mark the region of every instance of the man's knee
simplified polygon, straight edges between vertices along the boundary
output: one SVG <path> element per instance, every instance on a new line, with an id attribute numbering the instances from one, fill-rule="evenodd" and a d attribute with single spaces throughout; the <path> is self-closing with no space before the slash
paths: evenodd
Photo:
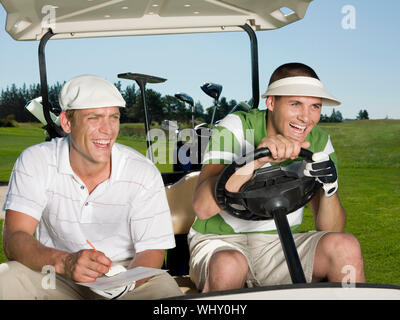
<path id="1" fill-rule="evenodd" d="M 365 282 L 364 269 L 360 243 L 358 241 L 353 235 L 346 233 L 333 232 L 326 234 L 319 240 L 316 251 L 314 262 L 313 277 L 313 281 L 320 281 L 323 279 L 333 282 L 343 281 L 343 273 L 346 273 L 347 267 L 350 265 L 355 272 L 356 282 Z"/>
<path id="2" fill-rule="evenodd" d="M 224 251 L 219 251 L 213 254 L 212 258 L 210 260 L 210 267 L 214 266 L 226 270 L 227 273 L 231 270 L 234 272 L 242 271 L 247 273 L 248 267 L 247 260 L 241 252 L 234 250 L 222 250 Z"/>
<path id="3" fill-rule="evenodd" d="M 364 267 L 363 264 L 363 259 L 360 244 L 356 237 L 348 233 L 328 233 L 319 241 L 317 249 L 317 255 L 320 263 L 324 261 L 328 269 L 336 268 L 337 273 L 341 272 L 342 268 L 349 265 L 355 268 L 358 272 L 358 276 L 362 282 L 364 277 L 363 272 Z"/>
<path id="4" fill-rule="evenodd" d="M 208 274 L 209 279 L 218 279 L 218 281 L 225 282 L 225 281 L 232 282 L 230 281 L 238 282 L 236 281 L 242 282 L 245 280 L 248 270 L 248 264 L 247 260 L 243 254 L 235 250 L 225 250 L 214 253 L 210 261 L 208 269 L 209 275 Z"/>
<path id="5" fill-rule="evenodd" d="M 344 258 L 352 260 L 362 259 L 361 248 L 360 244 L 356 237 L 351 234 L 347 233 L 329 233 L 323 237 L 320 241 L 323 249 L 327 254 L 333 258 Z"/>
<path id="6" fill-rule="evenodd" d="M 205 285 L 202 292 L 221 290 L 235 289 L 243 287 L 248 271 L 248 265 L 247 260 L 243 254 L 235 250 L 222 250 L 214 253 L 210 260 L 208 267 L 208 274 Z"/>

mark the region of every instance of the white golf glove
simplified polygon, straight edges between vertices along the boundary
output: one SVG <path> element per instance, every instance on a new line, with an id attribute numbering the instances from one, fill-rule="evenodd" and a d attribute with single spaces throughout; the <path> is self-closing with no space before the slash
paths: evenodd
<path id="1" fill-rule="evenodd" d="M 321 183 L 325 193 L 325 196 L 328 197 L 332 196 L 338 189 L 337 174 L 336 168 L 333 161 L 330 159 L 329 155 L 323 152 L 317 152 L 319 153 L 314 153 L 312 158 L 313 162 L 307 163 L 304 172 L 304 176 L 315 177 L 318 182 Z"/>
<path id="2" fill-rule="evenodd" d="M 132 291 L 135 287 L 135 281 L 134 281 L 129 284 L 124 286 L 102 290 L 91 288 L 91 290 L 97 294 L 106 298 L 112 300 L 120 298 L 126 294 L 127 292 Z M 104 275 L 110 277 L 119 273 L 127 271 L 126 270 L 126 268 L 121 265 L 115 265 L 110 268 L 109 272 Z"/>

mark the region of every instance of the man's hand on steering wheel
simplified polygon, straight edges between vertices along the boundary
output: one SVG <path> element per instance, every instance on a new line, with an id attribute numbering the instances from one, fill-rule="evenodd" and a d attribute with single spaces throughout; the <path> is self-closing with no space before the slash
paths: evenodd
<path id="1" fill-rule="evenodd" d="M 256 160 L 258 168 L 268 162 L 275 163 L 279 163 L 284 161 L 288 159 L 293 159 L 297 158 L 300 152 L 301 148 L 306 149 L 310 147 L 310 143 L 305 141 L 301 142 L 289 137 L 288 137 L 279 134 L 274 136 L 270 136 L 263 138 L 257 147 L 257 149 L 262 148 L 268 148 L 271 153 L 271 157 L 266 157 Z"/>
<path id="2" fill-rule="evenodd" d="M 321 183 L 325 193 L 325 196 L 328 197 L 332 196 L 338 189 L 337 174 L 336 168 L 333 161 L 330 159 L 329 155 L 323 152 L 317 152 L 319 153 L 314 153 L 312 158 L 313 162 L 307 163 L 306 167 L 304 171 L 304 175 L 314 177 Z"/>
<path id="3" fill-rule="evenodd" d="M 226 185 L 227 190 L 234 192 L 238 192 L 243 184 L 248 181 L 253 174 L 254 171 L 260 168 L 267 163 L 280 163 L 288 159 L 296 159 L 300 152 L 301 148 L 306 149 L 310 147 L 310 142 L 300 142 L 292 138 L 277 134 L 279 135 L 265 137 L 261 140 L 256 149 L 267 148 L 271 151 L 271 156 L 267 157 L 263 157 L 249 163 L 238 170 L 235 173 L 228 181 Z"/>
<path id="4" fill-rule="evenodd" d="M 263 138 L 257 148 L 268 148 L 271 153 L 271 157 L 266 157 L 255 160 L 254 169 L 257 169 L 261 167 L 267 162 L 272 162 L 279 163 L 289 159 L 293 159 L 297 158 L 301 148 L 306 149 L 310 147 L 310 143 L 305 141 L 304 142 L 300 142 L 290 137 L 282 136 L 284 135 L 276 135 Z M 307 176 L 314 177 L 321 183 L 326 196 L 329 197 L 336 193 L 338 188 L 336 167 L 333 162 L 329 157 L 329 155 L 323 152 L 318 152 L 313 155 L 313 162 L 307 164 L 304 174 Z"/>

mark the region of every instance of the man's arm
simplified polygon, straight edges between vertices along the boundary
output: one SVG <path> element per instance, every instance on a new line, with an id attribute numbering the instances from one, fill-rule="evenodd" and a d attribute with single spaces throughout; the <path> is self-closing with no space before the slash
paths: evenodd
<path id="1" fill-rule="evenodd" d="M 193 201 L 193 207 L 196 214 L 199 219 L 207 219 L 215 215 L 221 211 L 221 209 L 218 205 L 215 198 L 215 186 L 219 176 L 224 169 L 226 165 L 218 164 L 208 164 L 203 167 L 198 179 L 198 182 L 194 192 Z M 228 191 L 233 192 L 239 192 L 242 185 L 248 181 L 252 176 L 254 171 L 262 166 L 266 161 L 257 161 L 249 163 L 238 170 L 229 178 L 225 186 Z"/>
<path id="2" fill-rule="evenodd" d="M 102 252 L 91 250 L 82 250 L 75 253 L 71 253 L 47 247 L 43 245 L 37 240 L 33 236 L 38 224 L 37 220 L 21 212 L 11 210 L 7 210 L 4 226 L 3 239 L 3 243 L 4 251 L 8 259 L 17 261 L 32 269 L 40 272 L 45 265 L 52 265 L 57 273 L 66 275 L 75 281 L 82 282 L 91 282 L 104 273 L 108 272 L 109 266 L 111 266 L 111 261 Z"/>
<path id="3" fill-rule="evenodd" d="M 215 187 L 218 177 L 225 167 L 225 165 L 219 164 L 208 164 L 203 167 L 199 176 L 197 185 L 194 192 L 193 199 L 193 208 L 196 214 L 199 219 L 206 219 L 211 217 L 215 215 L 221 211 L 215 199 L 214 194 Z"/>
<path id="4" fill-rule="evenodd" d="M 305 142 L 301 143 L 292 139 L 286 138 L 280 135 L 268 137 L 262 139 L 257 148 L 268 148 L 271 152 L 271 157 L 266 157 L 250 162 L 234 173 L 226 183 L 226 189 L 231 192 L 238 192 L 241 186 L 251 178 L 255 170 L 261 167 L 268 162 L 276 162 L 278 163 L 290 158 L 295 159 L 299 154 L 301 147 L 306 148 L 310 146 L 309 142 Z M 219 176 L 225 167 L 223 164 L 207 164 L 202 168 L 194 194 L 193 203 L 193 207 L 196 214 L 199 219 L 206 219 L 218 214 L 221 210 L 216 202 L 214 194 L 215 186 Z"/>
<path id="5" fill-rule="evenodd" d="M 34 233 L 38 224 L 37 220 L 27 215 L 17 211 L 7 210 L 4 226 L 3 241 L 4 252 L 9 260 L 16 260 L 30 268 L 37 271 L 40 271 L 44 265 L 53 265 L 55 268 L 57 273 L 63 273 L 63 269 L 62 262 L 68 253 L 46 247 L 39 243 L 33 236 Z"/>
<path id="6" fill-rule="evenodd" d="M 314 216 L 315 226 L 317 231 L 324 231 L 326 230 L 343 232 L 345 226 L 346 218 L 346 214 L 345 210 L 341 204 L 339 197 L 337 193 L 327 198 L 322 188 L 320 188 L 317 193 L 310 202 L 310 206 L 312 210 Z"/>

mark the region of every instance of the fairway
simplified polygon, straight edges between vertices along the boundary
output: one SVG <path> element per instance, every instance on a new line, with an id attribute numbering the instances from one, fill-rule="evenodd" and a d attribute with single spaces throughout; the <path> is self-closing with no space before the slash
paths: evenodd
<path id="1" fill-rule="evenodd" d="M 400 270 L 399 266 L 400 256 L 400 128 L 400 121 L 390 120 L 363 120 L 332 124 L 321 124 L 322 128 L 331 134 L 332 141 L 339 159 L 338 173 L 339 177 L 339 193 L 341 201 L 347 213 L 347 220 L 345 231 L 351 233 L 357 237 L 360 242 L 364 259 L 366 278 L 368 283 L 383 283 L 400 285 Z M 314 228 L 311 210 L 307 207 L 301 231 L 311 230 Z"/>
<path id="2" fill-rule="evenodd" d="M 367 120 L 365 121 L 355 121 L 333 124 L 321 124 L 322 128 L 331 134 L 331 138 L 339 160 L 339 194 L 343 205 L 347 213 L 347 222 L 345 231 L 354 234 L 360 241 L 364 258 L 366 277 L 368 283 L 380 283 L 400 285 L 400 270 L 399 266 L 400 254 L 400 121 L 392 120 Z M 14 162 L 21 151 L 27 146 L 44 141 L 43 129 L 31 125 L 14 128 L 0 128 L 0 181 L 7 182 Z M 140 136 L 120 136 L 118 142 L 131 146 L 144 154 L 147 150 L 144 138 Z M 304 221 L 301 227 L 301 231 L 313 230 L 314 226 L 310 209 L 306 207 Z M 157 165 L 161 172 L 172 171 L 172 165 Z M 0 250 L 0 262 L 5 260 L 4 254 Z"/>
<path id="3" fill-rule="evenodd" d="M 0 183 L 4 184 L 8 182 L 15 161 L 18 157 L 22 150 L 32 145 L 44 142 L 46 137 L 44 129 L 41 128 L 40 124 L 31 124 L 19 124 L 19 127 L 11 128 L 6 128 L 0 127 Z M 121 124 L 121 133 L 117 140 L 119 143 L 130 146 L 145 155 L 146 153 L 146 144 L 143 124 Z M 156 164 L 161 172 L 167 172 L 172 170 L 172 165 L 166 164 Z M 138 130 L 128 131 L 124 130 L 128 127 L 134 128 Z M 121 135 L 126 132 L 129 132 L 129 135 Z"/>

